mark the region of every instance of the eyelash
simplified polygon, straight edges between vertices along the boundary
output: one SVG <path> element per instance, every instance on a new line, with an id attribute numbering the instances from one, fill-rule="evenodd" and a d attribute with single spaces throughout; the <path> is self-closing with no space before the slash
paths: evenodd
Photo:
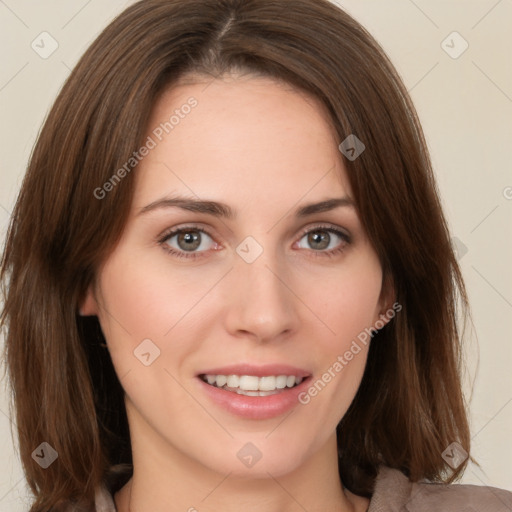
<path id="1" fill-rule="evenodd" d="M 203 233 L 213 239 L 213 236 L 205 229 L 194 226 L 186 226 L 174 230 L 168 231 L 163 234 L 158 238 L 157 242 L 161 245 L 164 250 L 174 256 L 181 258 L 190 258 L 195 259 L 201 257 L 200 254 L 209 251 L 190 252 L 178 251 L 171 247 L 166 242 L 173 236 L 192 231 Z M 320 225 L 309 229 L 304 230 L 301 234 L 299 240 L 309 233 L 317 231 L 325 231 L 336 234 L 342 241 L 338 247 L 327 251 L 325 250 L 310 250 L 313 254 L 314 257 L 327 257 L 331 258 L 339 254 L 345 250 L 346 245 L 351 244 L 351 237 L 332 225 Z"/>

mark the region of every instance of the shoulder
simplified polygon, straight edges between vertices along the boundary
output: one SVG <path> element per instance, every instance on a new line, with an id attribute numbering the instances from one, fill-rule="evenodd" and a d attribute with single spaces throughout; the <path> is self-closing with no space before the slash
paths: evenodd
<path id="1" fill-rule="evenodd" d="M 445 484 L 421 482 L 411 483 L 403 473 L 397 470 L 382 465 L 379 471 L 376 481 L 374 491 L 368 512 L 429 512 L 433 511 L 440 512 L 512 512 L 512 492 L 492 487 L 460 484 Z"/>
<path id="2" fill-rule="evenodd" d="M 492 487 L 471 485 L 427 483 L 423 482 L 411 483 L 402 472 L 385 466 L 381 466 L 376 481 L 368 512 L 512 512 L 512 492 Z M 96 512 L 116 512 L 112 491 L 117 487 L 110 483 L 101 487 L 96 494 Z"/>
<path id="3" fill-rule="evenodd" d="M 105 484 L 97 490 L 95 500 L 95 512 L 116 512 L 116 508 L 114 502 L 113 495 Z"/>
<path id="4" fill-rule="evenodd" d="M 119 465 L 112 466 L 107 473 L 105 480 L 102 486 L 97 489 L 95 500 L 95 512 L 116 512 L 116 508 L 114 500 L 114 495 L 127 481 L 132 475 L 133 469 L 131 465 L 127 464 L 117 464 Z"/>

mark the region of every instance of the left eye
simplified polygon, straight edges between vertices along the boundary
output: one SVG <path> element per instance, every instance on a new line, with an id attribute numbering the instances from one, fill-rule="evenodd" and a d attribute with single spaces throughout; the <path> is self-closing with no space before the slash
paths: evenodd
<path id="1" fill-rule="evenodd" d="M 309 244 L 309 247 L 298 246 L 301 248 L 312 249 L 316 251 L 322 251 L 329 252 L 336 249 L 341 243 L 343 245 L 349 241 L 347 235 L 337 229 L 331 228 L 315 228 L 303 234 L 301 240 L 306 239 L 306 243 Z"/>

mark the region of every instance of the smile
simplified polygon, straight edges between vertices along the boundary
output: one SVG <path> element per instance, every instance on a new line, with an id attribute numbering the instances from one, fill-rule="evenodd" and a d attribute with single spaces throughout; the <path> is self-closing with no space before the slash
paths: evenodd
<path id="1" fill-rule="evenodd" d="M 276 417 L 288 412 L 299 404 L 298 395 L 308 386 L 313 374 L 305 369 L 283 364 L 254 365 L 250 364 L 238 364 L 227 366 L 206 368 L 196 374 L 198 386 L 198 393 L 214 404 L 232 415 L 242 418 L 254 420 L 262 420 Z"/>
<path id="2" fill-rule="evenodd" d="M 200 375 L 202 380 L 212 386 L 228 391 L 242 395 L 249 396 L 267 396 L 280 393 L 288 388 L 292 388 L 302 383 L 303 377 L 292 375 L 271 375 L 259 377 L 252 375 L 232 375 L 212 374 Z"/>

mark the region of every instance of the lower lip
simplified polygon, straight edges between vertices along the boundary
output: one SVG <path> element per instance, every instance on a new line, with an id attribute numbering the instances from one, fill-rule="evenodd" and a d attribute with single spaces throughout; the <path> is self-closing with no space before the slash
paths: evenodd
<path id="1" fill-rule="evenodd" d="M 229 412 L 240 417 L 251 419 L 257 419 L 261 420 L 276 417 L 287 412 L 300 403 L 297 396 L 307 387 L 310 379 L 309 377 L 305 379 L 298 385 L 292 388 L 286 388 L 279 393 L 266 396 L 248 396 L 225 390 L 208 384 L 198 377 L 198 380 L 207 396 L 218 405 Z"/>

